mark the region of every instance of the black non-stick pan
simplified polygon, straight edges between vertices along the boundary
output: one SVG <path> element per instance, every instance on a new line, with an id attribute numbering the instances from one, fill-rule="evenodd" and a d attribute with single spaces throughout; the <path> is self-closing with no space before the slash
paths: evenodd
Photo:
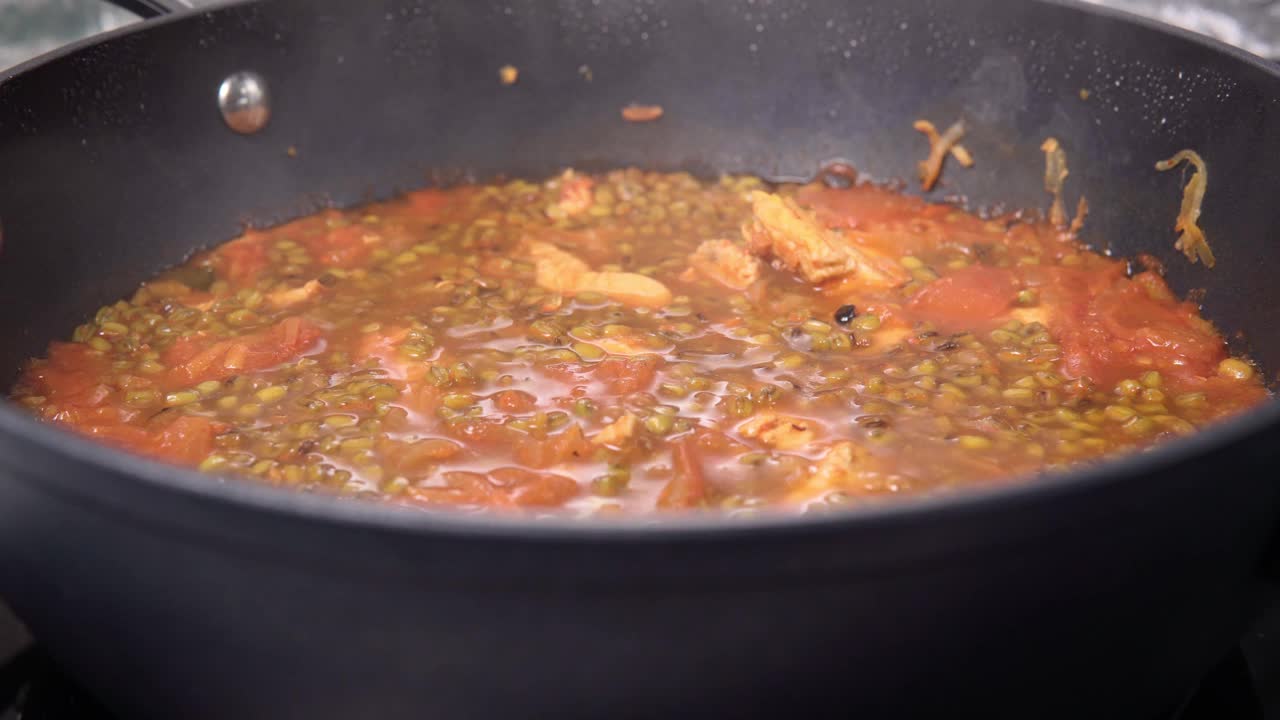
<path id="1" fill-rule="evenodd" d="M 1139 718 L 1175 707 L 1193 680 L 1232 646 L 1249 620 L 1280 511 L 1280 405 L 1274 402 L 1199 435 L 1097 466 L 990 490 L 899 502 L 846 514 L 737 521 L 690 517 L 659 523 L 490 520 L 401 511 L 200 476 L 102 448 L 0 405 L 0 589 L 52 654 L 122 716 L 186 720 L 267 718 L 894 717 Z M 837 157 L 878 178 L 910 178 L 924 149 L 911 121 L 966 119 L 975 169 L 948 174 L 934 197 L 961 196 L 972 206 L 1043 207 L 1041 140 L 1055 135 L 1070 154 L 1069 201 L 1084 193 L 1093 205 L 1084 240 L 1120 255 L 1154 254 L 1179 292 L 1203 289 L 1205 311 L 1266 369 L 1280 366 L 1280 74 L 1260 60 L 1209 41 L 1082 5 L 1026 0 L 454 0 L 264 0 L 157 19 L 69 48 L 7 73 L 0 87 L 0 380 L 12 380 L 25 358 L 159 269 L 255 225 L 431 184 L 626 166 L 803 178 Z M 1191 266 L 1172 246 L 1181 179 L 1152 165 L 1183 147 L 1198 150 L 1212 172 L 1202 222 L 1215 245 L 1217 267 Z M 632 101 L 665 106 L 661 122 L 624 124 L 617 111 Z M 261 95 L 234 79 L 220 110 L 219 88 L 236 73 L 255 73 Z M 222 111 L 270 110 L 231 130 Z M 496 68 L 518 65 L 520 83 L 502 87 Z"/>

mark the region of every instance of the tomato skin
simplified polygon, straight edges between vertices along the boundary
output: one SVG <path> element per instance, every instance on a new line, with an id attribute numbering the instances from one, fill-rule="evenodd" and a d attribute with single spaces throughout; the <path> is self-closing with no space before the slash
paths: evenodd
<path id="1" fill-rule="evenodd" d="M 457 422 L 445 427 L 445 433 L 459 440 L 469 447 L 482 449 L 486 446 L 500 446 L 511 442 L 511 435 L 516 432 L 506 427 L 495 420 L 486 418 L 476 418 Z"/>
<path id="2" fill-rule="evenodd" d="M 462 451 L 462 446 L 454 441 L 441 438 L 428 438 L 407 442 L 388 438 L 380 440 L 377 446 L 389 469 L 395 474 L 413 478 L 424 476 L 441 462 L 456 456 Z"/>
<path id="3" fill-rule="evenodd" d="M 1024 270 L 1024 280 L 1039 290 L 1049 329 L 1063 350 L 1062 372 L 1070 378 L 1086 378 L 1105 387 L 1153 369 L 1185 380 L 1207 377 L 1226 354 L 1222 340 L 1208 323 L 1199 318 L 1195 305 L 1178 301 L 1158 274 L 1142 273 L 1129 280 L 1119 262 L 1094 270 L 1057 267 Z"/>
<path id="4" fill-rule="evenodd" d="M 376 360 L 383 369 L 387 370 L 392 378 L 403 380 L 411 376 L 420 377 L 419 373 L 414 372 L 415 368 L 421 369 L 421 365 L 410 362 L 399 353 L 399 346 L 409 337 L 411 330 L 406 326 L 392 326 L 383 328 L 377 331 L 364 334 L 358 341 L 354 356 L 361 361 Z"/>
<path id="5" fill-rule="evenodd" d="M 603 382 L 610 393 L 624 395 L 647 390 L 653 382 L 660 360 L 655 356 L 642 356 L 626 358 L 611 356 L 598 363 L 595 368 L 595 378 Z"/>
<path id="6" fill-rule="evenodd" d="M 596 363 L 568 362 L 556 362 L 541 367 L 542 373 L 549 379 L 568 388 L 587 386 L 592 379 L 603 386 L 602 391 L 615 395 L 625 395 L 649 389 L 654 381 L 661 361 L 656 355 L 641 355 L 634 357 L 610 356 Z"/>
<path id="7" fill-rule="evenodd" d="M 303 238 L 301 242 L 313 255 L 314 260 L 328 267 L 353 268 L 363 263 L 373 249 L 364 240 L 366 229 L 357 224 L 349 224 L 326 230 Z"/>
<path id="8" fill-rule="evenodd" d="M 945 331 L 957 331 L 993 320 L 1007 313 L 1013 305 L 1018 291 L 1018 284 L 1013 273 L 1006 269 L 974 265 L 947 275 L 927 285 L 914 295 L 907 304 L 908 311 L 922 319 L 933 322 Z"/>
<path id="9" fill-rule="evenodd" d="M 214 439 L 219 427 L 207 418 L 181 416 L 162 428 L 151 428 L 130 424 L 128 419 L 121 417 L 113 419 L 102 416 L 91 418 L 81 415 L 68 418 L 63 422 L 79 433 L 117 448 L 176 465 L 195 466 L 214 450 Z"/>
<path id="10" fill-rule="evenodd" d="M 476 187 L 466 185 L 445 190 L 434 188 L 428 188 L 409 193 L 406 198 L 408 207 L 405 216 L 433 223 L 447 222 L 464 215 L 469 200 L 477 195 L 478 191 Z"/>
<path id="11" fill-rule="evenodd" d="M 481 473 L 466 471 L 449 471 L 441 474 L 440 479 L 444 486 L 419 487 L 415 485 L 409 489 L 407 494 L 412 504 L 428 506 L 486 506 L 494 508 L 505 508 L 511 505 L 505 494 L 501 493 L 488 481 L 488 477 Z"/>
<path id="12" fill-rule="evenodd" d="M 579 425 L 575 424 L 563 432 L 543 438 L 539 438 L 526 435 L 516 441 L 516 457 L 523 465 L 534 468 L 544 468 L 588 457 L 592 447 L 586 439 Z"/>
<path id="13" fill-rule="evenodd" d="M 266 234 L 250 230 L 245 232 L 241 237 L 214 251 L 215 265 L 223 277 L 235 287 L 243 287 L 254 283 L 269 264 L 266 245 L 268 238 Z"/>
<path id="14" fill-rule="evenodd" d="M 467 471 L 450 471 L 441 475 L 444 486 L 414 487 L 407 492 L 411 500 L 422 505 L 484 506 L 511 509 L 521 507 L 558 507 L 579 493 L 580 488 L 572 478 L 548 473 L 540 473 L 518 467 L 501 467 L 486 474 Z"/>
<path id="15" fill-rule="evenodd" d="M 551 381 L 566 387 L 582 387 L 587 384 L 594 370 L 594 366 L 579 362 L 556 362 L 545 365 L 540 368 L 541 374 Z"/>
<path id="16" fill-rule="evenodd" d="M 518 390 L 505 390 L 494 394 L 491 398 L 495 408 L 509 414 L 531 412 L 537 405 L 537 398 L 526 392 Z"/>
<path id="17" fill-rule="evenodd" d="M 921 199 L 872 185 L 861 185 L 845 189 L 836 189 L 818 185 L 808 185 L 798 192 L 797 199 L 816 213 L 821 221 L 830 227 L 842 227 L 854 230 L 905 222 L 914 219 L 936 207 L 946 207 L 928 205 Z"/>
<path id="18" fill-rule="evenodd" d="M 69 405 L 77 407 L 98 407 L 110 396 L 110 388 L 102 384 L 102 378 L 109 372 L 110 364 L 106 357 L 81 343 L 56 342 L 51 344 L 48 359 L 45 363 L 35 366 L 29 371 L 28 376 L 40 393 L 59 405 Z"/>
<path id="19" fill-rule="evenodd" d="M 162 361 L 169 369 L 162 384 L 168 389 L 187 387 L 209 380 L 224 380 L 241 373 L 267 369 L 298 356 L 314 345 L 323 334 L 319 326 L 301 317 L 290 317 L 259 331 L 230 339 L 220 340 L 199 334 L 180 338 L 162 354 Z"/>
<path id="20" fill-rule="evenodd" d="M 195 465 L 202 461 L 214 448 L 215 427 L 208 419 L 183 415 L 158 432 L 153 434 L 151 444 L 143 452 L 151 457 L 181 465 Z"/>
<path id="21" fill-rule="evenodd" d="M 1110 262 L 1090 267 L 1030 266 L 1008 269 L 974 265 L 947 275 L 922 288 L 907 304 L 904 311 L 915 319 L 929 321 L 945 332 L 977 329 L 1001 323 L 1010 316 L 1019 287 L 1035 290 L 1039 300 L 1029 311 L 1042 319 L 1062 349 L 1061 369 L 1065 375 L 1108 385 L 1152 369 L 1188 378 L 1212 374 L 1215 364 L 1225 356 L 1222 341 L 1209 325 L 1199 318 L 1195 305 L 1179 302 L 1159 276 L 1148 272 L 1127 279 L 1122 263 Z"/>
<path id="22" fill-rule="evenodd" d="M 708 428 L 698 428 L 695 432 L 695 438 L 696 450 L 701 453 L 724 455 L 740 454 L 751 450 L 749 446 L 735 439 L 727 433 L 719 430 Z"/>
<path id="23" fill-rule="evenodd" d="M 673 444 L 672 459 L 674 474 L 662 490 L 657 501 L 657 507 L 668 509 L 691 509 L 702 503 L 707 496 L 708 488 L 695 437 L 688 436 Z"/>
<path id="24" fill-rule="evenodd" d="M 580 488 L 573 479 L 557 474 L 533 472 L 522 468 L 508 467 L 497 469 L 489 473 L 491 480 L 500 486 L 511 504 L 524 507 L 558 507 L 578 494 Z"/>
<path id="25" fill-rule="evenodd" d="M 414 214 L 426 218 L 434 218 L 441 214 L 449 205 L 451 201 L 451 193 L 437 189 L 424 189 L 410 193 L 406 198 Z"/>
<path id="26" fill-rule="evenodd" d="M 1218 362 L 1227 356 L 1222 341 L 1198 316 L 1194 305 L 1154 296 L 1141 283 L 1120 283 L 1091 300 L 1088 319 L 1092 337 L 1105 337 L 1105 348 L 1092 347 L 1097 375 L 1109 382 L 1117 375 L 1131 375 L 1148 367 L 1179 376 L 1202 377 L 1213 373 Z"/>

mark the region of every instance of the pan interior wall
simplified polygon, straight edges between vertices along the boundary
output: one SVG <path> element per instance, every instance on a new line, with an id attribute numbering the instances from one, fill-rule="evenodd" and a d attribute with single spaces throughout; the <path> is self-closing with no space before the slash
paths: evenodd
<path id="1" fill-rule="evenodd" d="M 1017 0 L 972 0 L 963 4 L 926 0 L 776 0 L 771 4 L 663 0 L 641 3 L 576 0 L 443 3 L 411 0 L 266 0 L 156 24 L 71 53 L 0 83 L 0 229 L 0 379 L 7 384 L 24 360 L 153 273 L 252 224 L 276 223 L 328 204 L 348 205 L 428 184 L 506 176 L 543 177 L 569 164 L 589 171 L 630 165 L 698 173 L 751 172 L 774 178 L 808 177 L 824 162 L 841 158 L 876 179 L 912 178 L 927 146 L 910 124 L 923 117 L 942 127 L 963 118 L 975 168 L 949 168 L 935 197 L 958 197 L 975 207 L 1046 208 L 1040 143 L 1051 135 L 1065 146 L 1071 171 L 1065 190 L 1069 207 L 1083 193 L 1092 205 L 1083 238 L 1120 256 L 1148 253 L 1162 261 L 1176 290 L 1204 289 L 1206 315 L 1233 331 L 1264 366 L 1280 368 L 1280 286 L 1271 279 L 1280 206 L 1271 196 L 1280 148 L 1280 81 L 1274 72 L 1191 41 L 1068 7 Z M 1207 160 L 1211 174 L 1202 220 L 1219 262 L 1213 270 L 1191 264 L 1173 248 L 1182 177 L 1154 171 L 1154 162 L 1191 147 Z M 272 121 L 252 137 L 229 132 L 216 109 L 215 91 L 224 77 L 241 69 L 259 72 L 271 86 Z M 656 123 L 626 124 L 618 111 L 632 102 L 661 104 L 667 114 Z M 521 70 L 517 85 L 501 85 L 497 69 L 510 63 Z"/>

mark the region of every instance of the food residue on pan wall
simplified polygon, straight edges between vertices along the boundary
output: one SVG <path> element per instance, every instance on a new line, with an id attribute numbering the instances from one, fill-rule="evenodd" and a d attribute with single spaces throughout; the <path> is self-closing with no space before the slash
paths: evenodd
<path id="1" fill-rule="evenodd" d="M 1040 149 L 1045 153 L 1046 166 L 1044 184 L 1046 191 L 1053 196 L 1048 219 L 1053 226 L 1074 236 L 1082 228 L 1089 209 L 1087 201 L 1082 195 L 1077 204 L 1075 217 L 1068 221 L 1062 194 L 1065 181 L 1069 174 L 1065 150 L 1056 138 L 1048 137 L 1042 144 Z"/>
<path id="2" fill-rule="evenodd" d="M 1170 170 L 1185 162 L 1193 168 L 1193 173 L 1186 183 L 1179 213 L 1175 222 L 1175 231 L 1180 233 L 1174 247 L 1183 252 L 1193 263 L 1199 261 L 1212 268 L 1216 261 L 1203 231 L 1198 224 L 1202 203 L 1207 187 L 1207 168 L 1202 158 L 1193 150 L 1185 149 L 1166 159 L 1156 163 L 1155 168 L 1162 172 Z"/>
<path id="3" fill-rule="evenodd" d="M 1074 236 L 1078 234 L 1082 228 L 1090 209 L 1086 197 L 1082 195 L 1078 201 L 1075 215 L 1070 224 L 1067 230 L 1068 234 Z"/>
<path id="4" fill-rule="evenodd" d="M 929 155 L 918 165 L 919 173 L 923 188 L 927 191 L 932 190 L 941 174 L 946 156 L 949 154 L 964 167 L 971 167 L 974 163 L 972 156 L 958 141 L 965 135 L 965 129 L 962 121 L 954 122 L 944 133 L 939 134 L 935 126 L 929 120 L 919 119 L 913 124 L 913 128 L 925 135 L 930 145 Z"/>
<path id="5" fill-rule="evenodd" d="M 1045 176 L 1044 183 L 1046 191 L 1052 194 L 1053 198 L 1049 213 L 1049 221 L 1058 228 L 1064 227 L 1067 223 L 1065 210 L 1062 199 L 1062 193 L 1064 182 L 1069 173 L 1065 153 L 1057 139 L 1049 136 L 1041 145 L 1041 149 L 1045 154 Z"/>
<path id="6" fill-rule="evenodd" d="M 632 104 L 625 107 L 621 110 L 621 114 L 624 119 L 629 122 L 639 123 L 656 121 L 664 115 L 664 108 L 660 105 L 650 105 Z"/>
<path id="7" fill-rule="evenodd" d="M 517 67 L 512 65 L 503 65 L 498 72 L 500 81 L 502 85 L 507 86 L 513 85 L 517 82 L 519 75 L 519 71 Z"/>

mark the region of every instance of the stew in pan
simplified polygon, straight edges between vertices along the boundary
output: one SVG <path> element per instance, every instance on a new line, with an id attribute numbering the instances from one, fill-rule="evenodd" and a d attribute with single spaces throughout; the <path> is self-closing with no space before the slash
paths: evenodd
<path id="1" fill-rule="evenodd" d="M 1228 356 L 1223 339 L 1192 303 L 1176 299 L 1157 272 L 1085 250 L 1058 208 L 1049 221 L 1015 215 L 987 218 L 868 184 L 769 185 L 753 177 L 696 178 L 631 170 L 592 176 L 568 171 L 539 185 L 524 181 L 419 191 L 390 202 L 314 215 L 266 231 L 253 230 L 143 285 L 132 298 L 107 307 L 28 367 L 13 395 L 39 416 L 110 444 L 169 462 L 306 490 L 324 490 L 416 506 L 590 514 L 702 508 L 748 513 L 770 508 L 819 509 L 892 495 L 1002 482 L 1151 445 L 1260 402 L 1267 393 L 1248 361 Z"/>

